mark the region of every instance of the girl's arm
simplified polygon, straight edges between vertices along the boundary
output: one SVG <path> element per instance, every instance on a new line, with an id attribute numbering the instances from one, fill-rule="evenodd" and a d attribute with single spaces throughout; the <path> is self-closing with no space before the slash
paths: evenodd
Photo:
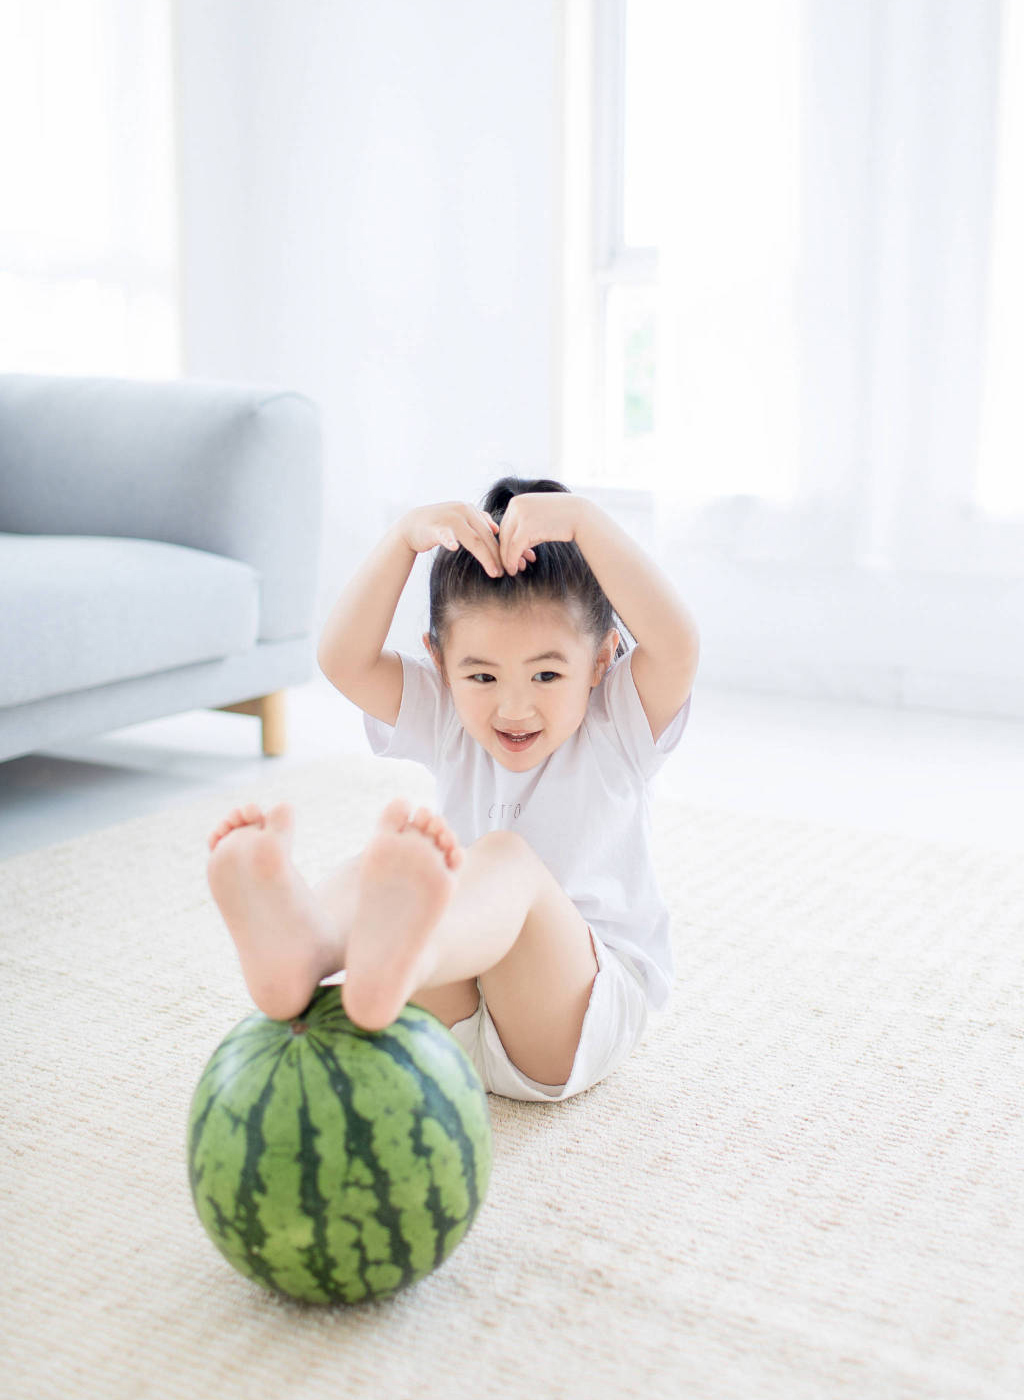
<path id="1" fill-rule="evenodd" d="M 656 743 L 691 692 L 699 658 L 699 633 L 694 619 L 665 573 L 605 511 L 584 497 L 574 497 L 579 506 L 575 536 L 576 542 L 620 618 L 624 621 L 638 643 L 630 658 L 633 678 Z"/>
<path id="2" fill-rule="evenodd" d="M 318 645 L 317 660 L 322 671 L 335 687 L 368 714 L 392 726 L 397 722 L 403 688 L 403 670 L 398 654 L 384 649 L 397 606 L 414 565 L 417 554 L 405 540 L 401 521 L 390 529 L 350 580 L 327 619 Z"/>
<path id="3" fill-rule="evenodd" d="M 403 667 L 398 653 L 384 649 L 394 615 L 418 554 L 442 545 L 455 551 L 460 544 L 474 554 L 494 577 L 500 572 L 495 523 L 477 507 L 459 502 L 448 502 L 411 509 L 391 528 L 347 584 L 324 625 L 317 652 L 318 665 L 332 684 L 366 713 L 394 727 L 397 722 L 403 690 Z"/>

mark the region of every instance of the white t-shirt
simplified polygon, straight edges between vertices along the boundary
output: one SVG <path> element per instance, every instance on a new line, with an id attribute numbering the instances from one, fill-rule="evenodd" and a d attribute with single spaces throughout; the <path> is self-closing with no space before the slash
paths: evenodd
<path id="1" fill-rule="evenodd" d="M 651 779 L 680 740 L 689 715 L 690 699 L 683 704 L 655 745 L 632 675 L 629 651 L 612 664 L 591 693 L 582 725 L 538 766 L 522 773 L 507 770 L 466 732 L 433 662 L 399 652 L 403 667 L 403 691 L 399 715 L 393 727 L 364 713 L 364 728 L 375 755 L 421 761 L 436 777 L 438 809 L 465 847 L 488 831 L 503 829 L 516 831 L 527 840 L 600 939 L 634 959 L 644 977 L 650 1008 L 660 1011 L 667 1003 L 674 978 L 669 916 L 660 891 L 649 851 Z"/>

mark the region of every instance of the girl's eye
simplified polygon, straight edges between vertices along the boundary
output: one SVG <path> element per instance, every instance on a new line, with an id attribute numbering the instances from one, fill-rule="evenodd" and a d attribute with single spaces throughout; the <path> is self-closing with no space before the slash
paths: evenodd
<path id="1" fill-rule="evenodd" d="M 478 681 L 486 682 L 494 679 L 487 673 L 476 673 L 466 678 L 471 681 Z M 561 674 L 551 671 L 546 671 L 537 674 L 543 677 L 549 677 L 552 679 L 558 679 Z"/>

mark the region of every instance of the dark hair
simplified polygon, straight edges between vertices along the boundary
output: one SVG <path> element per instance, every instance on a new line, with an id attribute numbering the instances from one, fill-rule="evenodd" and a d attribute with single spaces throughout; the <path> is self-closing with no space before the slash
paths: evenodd
<path id="1" fill-rule="evenodd" d="M 455 551 L 440 546 L 432 564 L 429 582 L 429 641 L 440 659 L 443 655 L 454 612 L 464 605 L 499 604 L 510 608 L 535 602 L 557 602 L 575 607 L 582 632 L 592 637 L 596 648 L 610 629 L 617 628 L 621 634 L 614 660 L 628 652 L 623 633 L 636 643 L 622 623 L 575 541 L 548 541 L 533 546 L 537 560 L 515 575 L 502 574 L 493 579 L 472 553 L 462 546 Z M 479 506 L 500 525 L 509 501 L 516 495 L 537 492 L 569 492 L 569 488 L 557 481 L 506 476 L 494 483 Z"/>

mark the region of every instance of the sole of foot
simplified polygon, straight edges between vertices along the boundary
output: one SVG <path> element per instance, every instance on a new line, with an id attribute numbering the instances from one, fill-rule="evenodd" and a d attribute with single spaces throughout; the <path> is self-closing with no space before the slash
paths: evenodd
<path id="1" fill-rule="evenodd" d="M 306 1008 L 329 961 L 332 931 L 315 899 L 290 860 L 294 831 L 294 810 L 285 802 L 264 813 L 257 806 L 235 809 L 211 836 L 207 873 L 210 889 L 234 941 L 247 986 L 258 1008 L 273 1019 L 290 1019 Z"/>
<path id="2" fill-rule="evenodd" d="M 382 1029 L 391 1023 L 433 970 L 431 935 L 450 901 L 464 853 L 453 831 L 439 815 L 421 807 L 410 817 L 410 804 L 398 798 L 383 810 L 376 831 L 361 857 L 358 902 L 346 952 L 346 979 L 342 992 L 343 1005 L 351 1020 L 367 1030 Z"/>

